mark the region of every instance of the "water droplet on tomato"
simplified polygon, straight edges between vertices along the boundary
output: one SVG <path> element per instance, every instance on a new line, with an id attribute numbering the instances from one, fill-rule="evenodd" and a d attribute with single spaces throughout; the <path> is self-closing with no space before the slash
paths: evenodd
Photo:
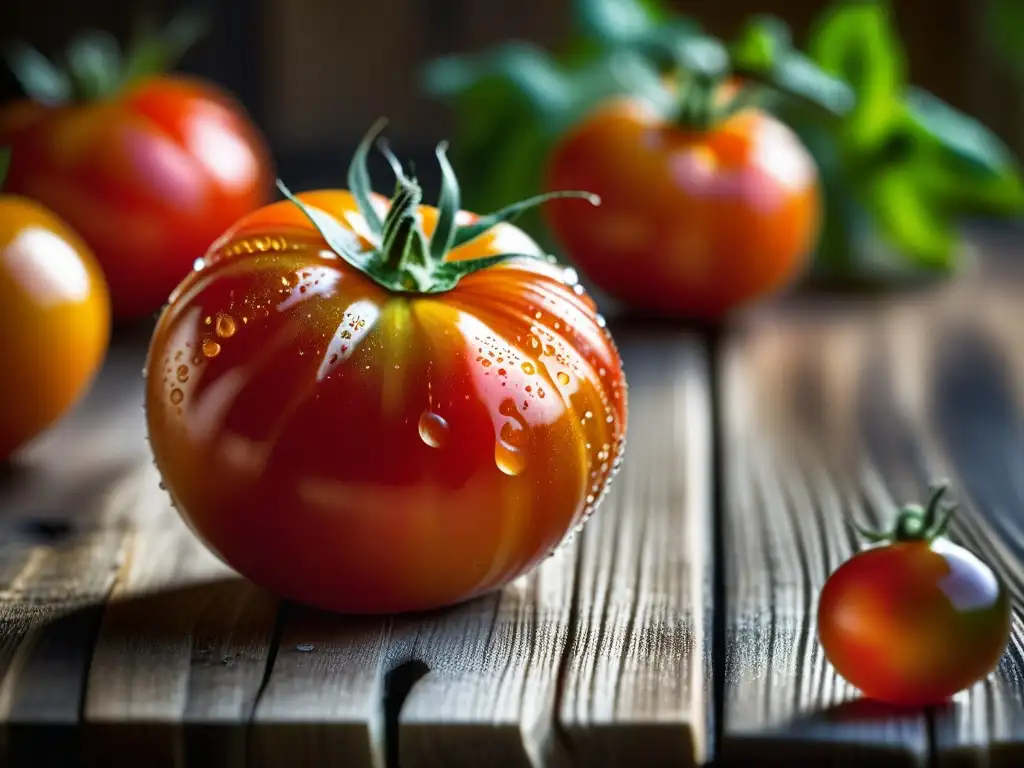
<path id="1" fill-rule="evenodd" d="M 535 372 L 535 367 L 532 363 L 528 362 L 524 362 L 521 367 L 523 371 L 526 375 L 533 375 Z"/>
<path id="2" fill-rule="evenodd" d="M 207 315 L 204 319 L 204 324 L 207 325 L 211 325 L 212 323 L 212 317 Z"/>
<path id="3" fill-rule="evenodd" d="M 499 376 L 503 377 L 507 375 L 507 372 L 505 368 L 499 368 L 497 372 Z"/>
<path id="4" fill-rule="evenodd" d="M 176 376 L 179 382 L 187 382 L 189 375 L 189 368 L 185 365 L 181 365 L 177 367 Z"/>
<path id="5" fill-rule="evenodd" d="M 577 271 L 571 267 L 565 269 L 562 276 L 563 282 L 568 286 L 575 286 L 579 281 L 579 277 Z"/>
<path id="6" fill-rule="evenodd" d="M 221 345 L 212 339 L 204 339 L 202 343 L 202 350 L 204 355 L 209 358 L 217 357 L 221 350 Z"/>
<path id="7" fill-rule="evenodd" d="M 606 328 L 606 321 L 602 314 L 597 314 L 596 319 L 597 325 L 601 328 Z"/>
<path id="8" fill-rule="evenodd" d="M 536 351 L 540 350 L 542 346 L 540 341 L 533 335 L 529 335 L 527 338 L 528 345 L 532 351 Z"/>
<path id="9" fill-rule="evenodd" d="M 170 394 L 170 402 L 175 405 L 179 404 L 183 401 L 184 395 L 183 391 L 178 388 L 174 388 Z"/>
<path id="10" fill-rule="evenodd" d="M 438 414 L 425 409 L 419 418 L 418 427 L 419 435 L 425 444 L 433 448 L 441 448 L 446 441 L 449 433 L 449 426 L 445 419 Z"/>
<path id="11" fill-rule="evenodd" d="M 485 358 L 481 360 L 481 365 L 484 367 L 488 367 L 491 365 L 491 361 Z"/>
<path id="12" fill-rule="evenodd" d="M 544 354 L 550 356 L 555 354 L 555 348 L 551 345 L 546 345 L 544 348 Z"/>
<path id="13" fill-rule="evenodd" d="M 234 318 L 227 314 L 222 314 L 217 318 L 216 331 L 217 335 L 222 338 L 229 338 L 235 334 L 236 330 L 236 324 Z"/>
<path id="14" fill-rule="evenodd" d="M 201 271 L 205 268 L 206 264 L 204 258 L 201 257 L 194 260 L 193 269 L 195 271 Z"/>
<path id="15" fill-rule="evenodd" d="M 564 386 L 568 385 L 570 383 L 570 379 L 567 373 L 563 371 L 557 372 L 557 379 L 560 384 Z"/>

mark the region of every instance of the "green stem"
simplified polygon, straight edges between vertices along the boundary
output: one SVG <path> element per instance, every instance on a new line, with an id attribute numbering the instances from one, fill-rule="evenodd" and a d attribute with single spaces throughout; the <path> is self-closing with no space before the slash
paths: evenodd
<path id="1" fill-rule="evenodd" d="M 11 164 L 12 150 L 8 147 L 0 148 L 0 191 L 2 191 Z"/>
<path id="2" fill-rule="evenodd" d="M 930 542 L 945 534 L 955 507 L 942 505 L 941 501 L 948 488 L 946 480 L 932 484 L 928 502 L 925 508 L 915 504 L 906 505 L 899 510 L 894 526 L 891 530 L 882 532 L 871 531 L 854 524 L 854 528 L 867 540 L 876 543 L 913 542 Z"/>

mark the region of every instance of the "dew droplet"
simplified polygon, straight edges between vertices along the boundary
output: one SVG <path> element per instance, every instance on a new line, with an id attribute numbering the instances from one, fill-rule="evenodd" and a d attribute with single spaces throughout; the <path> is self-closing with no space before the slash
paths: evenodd
<path id="1" fill-rule="evenodd" d="M 185 365 L 179 365 L 176 371 L 176 377 L 179 382 L 187 382 L 189 375 L 189 368 Z"/>
<path id="2" fill-rule="evenodd" d="M 170 400 L 172 404 L 177 405 L 183 401 L 184 395 L 183 391 L 179 388 L 174 388 L 170 394 Z"/>
<path id="3" fill-rule="evenodd" d="M 569 385 L 570 381 L 568 374 L 563 371 L 557 372 L 557 379 L 560 384 L 564 386 Z"/>
<path id="4" fill-rule="evenodd" d="M 206 264 L 204 258 L 201 257 L 196 259 L 193 263 L 193 271 L 201 271 L 205 268 Z"/>
<path id="5" fill-rule="evenodd" d="M 507 375 L 507 372 L 505 368 L 499 368 L 497 372 L 499 376 L 503 377 Z"/>
<path id="6" fill-rule="evenodd" d="M 481 360 L 481 364 L 484 368 L 488 367 L 491 365 L 491 361 L 485 358 Z"/>
<path id="7" fill-rule="evenodd" d="M 204 319 L 204 324 L 207 325 L 211 325 L 212 323 L 212 317 L 207 315 Z"/>
<path id="8" fill-rule="evenodd" d="M 524 362 L 521 367 L 523 371 L 526 375 L 533 375 L 535 372 L 535 367 L 532 363 L 528 362 Z"/>
<path id="9" fill-rule="evenodd" d="M 221 345 L 212 339 L 204 339 L 202 343 L 202 350 L 204 355 L 209 358 L 217 357 L 221 350 Z"/>
<path id="10" fill-rule="evenodd" d="M 234 318 L 227 314 L 222 314 L 218 316 L 216 327 L 216 332 L 219 337 L 226 338 L 233 336 L 236 331 L 236 324 Z"/>
<path id="11" fill-rule="evenodd" d="M 536 351 L 541 349 L 541 343 L 535 336 L 531 335 L 528 338 L 528 344 L 531 350 Z"/>
<path id="12" fill-rule="evenodd" d="M 438 414 L 428 410 L 424 410 L 419 419 L 418 426 L 419 435 L 425 444 L 433 448 L 442 448 L 447 439 L 449 431 L 449 426 L 445 419 Z"/>
<path id="13" fill-rule="evenodd" d="M 516 420 L 508 420 L 502 426 L 499 433 L 499 438 L 495 446 L 495 461 L 498 468 L 505 474 L 511 476 L 516 476 L 522 473 L 526 465 L 526 459 L 522 449 L 525 443 L 525 430 Z"/>
<path id="14" fill-rule="evenodd" d="M 573 286 L 579 283 L 579 277 L 577 271 L 570 267 L 564 270 L 562 278 L 563 282 L 568 286 Z"/>
<path id="15" fill-rule="evenodd" d="M 199 355 L 195 355 L 192 357 L 192 361 L 193 365 L 198 366 L 202 363 L 202 359 Z"/>

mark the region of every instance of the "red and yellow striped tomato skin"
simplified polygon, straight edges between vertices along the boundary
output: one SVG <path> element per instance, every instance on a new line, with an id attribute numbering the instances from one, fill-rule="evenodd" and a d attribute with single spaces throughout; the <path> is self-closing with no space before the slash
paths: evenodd
<path id="1" fill-rule="evenodd" d="M 318 608 L 354 614 L 419 610 L 457 603 L 500 587 L 540 563 L 592 511 L 610 483 L 622 451 L 627 425 L 626 383 L 617 351 L 594 304 L 562 269 L 542 259 L 520 259 L 464 277 L 450 292 L 428 296 L 391 294 L 336 257 L 294 204 L 280 201 L 245 217 L 214 245 L 203 264 L 176 289 L 155 330 L 147 366 L 147 422 L 156 463 L 181 514 L 203 540 L 242 575 L 283 597 Z M 538 245 L 512 225 L 502 225 L 449 255 L 449 259 L 477 258 L 503 252 L 539 254 Z M 339 190 L 300 194 L 302 201 L 333 214 L 359 235 L 367 231 L 351 195 Z M 424 206 L 419 212 L 428 235 L 436 222 L 437 210 Z M 373 198 L 383 213 L 389 203 Z"/>

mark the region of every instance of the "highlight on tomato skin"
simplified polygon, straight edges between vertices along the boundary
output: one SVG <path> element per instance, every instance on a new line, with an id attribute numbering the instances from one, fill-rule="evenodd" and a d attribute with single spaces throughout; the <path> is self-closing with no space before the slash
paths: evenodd
<path id="1" fill-rule="evenodd" d="M 349 190 L 321 190 L 293 195 L 245 216 L 221 238 L 175 291 L 158 322 L 147 359 L 147 425 L 157 467 L 181 515 L 212 550 L 241 574 L 280 596 L 322 609 L 350 613 L 384 613 L 427 609 L 457 603 L 500 587 L 534 567 L 558 548 L 600 503 L 621 460 L 627 425 L 627 385 L 616 348 L 595 305 L 571 272 L 549 261 L 534 241 L 507 221 L 521 208 L 546 201 L 541 197 L 484 218 L 459 210 L 458 184 L 440 146 L 437 154 L 445 180 L 438 209 L 422 204 L 422 191 L 388 152 L 398 179 L 393 200 L 371 193 L 364 160 L 377 127 L 362 144 L 349 171 Z"/>
<path id="2" fill-rule="evenodd" d="M 971 552 L 943 537 L 952 509 L 939 504 L 947 485 L 935 485 L 927 509 L 912 504 L 902 509 L 892 532 L 864 534 L 879 545 L 854 555 L 831 575 L 820 594 L 818 617 L 819 637 L 826 655 L 838 673 L 867 696 L 893 705 L 916 706 L 939 704 L 985 678 L 996 667 L 1008 643 L 1011 629 L 1011 605 L 1007 590 L 996 573 Z"/>
<path id="3" fill-rule="evenodd" d="M 168 41 L 163 38 L 183 34 L 173 21 L 165 35 L 145 38 L 123 58 L 108 34 L 87 31 L 70 43 L 66 72 L 24 46 L 12 47 L 9 62 L 28 96 L 0 107 L 0 144 L 14 150 L 6 189 L 42 202 L 76 230 L 96 255 L 109 287 L 115 321 L 130 321 L 155 313 L 211 243 L 241 216 L 270 200 L 273 182 L 272 163 L 266 141 L 239 103 L 211 82 L 163 71 L 191 40 Z M 75 61 L 112 62 L 101 70 L 76 71 Z M 103 58 L 70 55 L 76 50 L 107 50 Z"/>
<path id="4" fill-rule="evenodd" d="M 595 210 L 574 200 L 556 200 L 543 212 L 553 234 L 570 259 L 596 286 L 634 309 L 690 319 L 715 320 L 788 287 L 804 273 L 817 242 L 821 213 L 819 176 L 814 160 L 790 128 L 769 114 L 754 108 L 742 109 L 707 126 L 693 127 L 677 122 L 643 100 L 622 97 L 606 103 L 583 118 L 560 139 L 549 158 L 546 179 L 547 188 L 584 188 L 599 194 L 604 204 Z"/>

